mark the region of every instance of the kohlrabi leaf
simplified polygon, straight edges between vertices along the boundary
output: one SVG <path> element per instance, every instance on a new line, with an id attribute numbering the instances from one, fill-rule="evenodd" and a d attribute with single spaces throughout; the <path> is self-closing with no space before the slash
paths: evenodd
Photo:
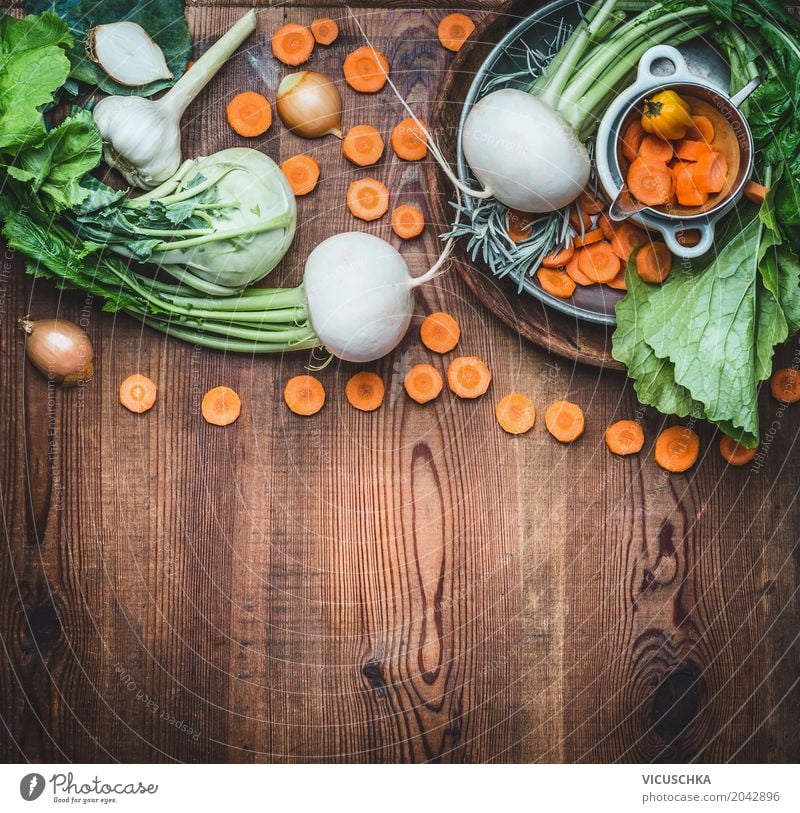
<path id="1" fill-rule="evenodd" d="M 75 37 L 75 44 L 70 53 L 71 69 L 70 78 L 91 85 L 96 85 L 106 92 L 115 95 L 134 95 L 149 96 L 171 85 L 172 80 L 159 80 L 143 87 L 129 87 L 118 84 L 106 74 L 100 66 L 86 57 L 84 42 L 85 35 L 95 25 L 126 21 L 137 22 L 162 49 L 168 66 L 176 79 L 182 74 L 191 55 L 191 39 L 186 22 L 181 0 L 101 0 L 25 0 L 25 8 L 29 13 L 51 10 L 67 21 Z"/>

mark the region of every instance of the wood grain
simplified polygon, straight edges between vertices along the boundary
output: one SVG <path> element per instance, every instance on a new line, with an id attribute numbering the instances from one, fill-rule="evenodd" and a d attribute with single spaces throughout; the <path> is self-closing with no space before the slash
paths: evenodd
<path id="1" fill-rule="evenodd" d="M 446 275 L 420 292 L 414 326 L 435 309 L 452 311 L 463 327 L 460 352 L 486 358 L 494 376 L 489 396 L 472 404 L 446 395 L 424 408 L 405 398 L 399 385 L 410 364 L 426 360 L 444 370 L 448 360 L 425 352 L 413 331 L 393 355 L 372 367 L 387 381 L 387 403 L 377 413 L 355 413 L 343 399 L 343 383 L 358 367 L 334 363 L 319 374 L 329 394 L 326 408 L 312 420 L 295 417 L 280 403 L 281 386 L 310 360 L 305 354 L 257 359 L 196 350 L 104 313 L 80 294 L 61 294 L 24 276 L 22 259 L 6 254 L 0 272 L 0 415 L 0 492 L 5 539 L 0 570 L 0 758 L 9 761 L 341 761 L 382 762 L 587 761 L 796 761 L 800 753 L 798 709 L 798 411 L 780 410 L 764 396 L 764 459 L 744 470 L 725 470 L 710 431 L 700 428 L 705 457 L 689 475 L 665 477 L 652 462 L 651 448 L 662 419 L 637 405 L 623 375 L 572 364 L 535 348 L 489 315 L 457 274 Z M 342 161 L 337 141 L 303 142 L 275 126 L 253 145 L 277 159 L 310 150 L 324 169 L 319 190 L 298 202 L 302 221 L 294 247 L 271 281 L 294 285 L 310 248 L 330 234 L 358 226 L 395 242 L 418 274 L 439 252 L 435 229 L 401 247 L 386 223 L 356 225 L 343 206 L 346 186 L 359 173 Z M 282 73 L 270 57 L 268 35 L 284 19 L 312 20 L 315 8 L 264 9 L 257 34 L 194 104 L 186 121 L 185 151 L 194 155 L 243 143 L 224 126 L 221 110 L 231 94 L 248 86 L 272 94 Z M 388 55 L 402 91 L 427 116 L 452 58 L 434 42 L 439 10 L 364 11 L 368 33 Z M 82 391 L 55 390 L 26 364 L 15 320 L 26 313 L 82 321 L 96 346 L 97 376 Z M 549 401 L 567 396 L 587 411 L 587 435 L 571 448 L 554 443 L 539 422 L 530 434 L 511 439 L 494 423 L 493 403 L 513 389 L 530 393 L 541 412 Z M 388 182 L 395 200 L 435 207 L 422 168 L 388 156 L 369 172 Z M 403 113 L 386 93 L 359 97 L 343 86 L 347 126 L 370 121 L 386 134 Z M 244 404 L 240 421 L 224 430 L 204 424 L 198 413 L 202 393 L 218 383 L 236 387 Z M 633 415 L 642 418 L 649 441 L 639 458 L 609 456 L 601 438 L 608 422 Z M 129 415 L 116 404 L 118 382 L 136 369 L 158 380 L 160 401 L 147 416 Z M 187 12 L 199 54 L 242 9 L 193 7 Z M 340 42 L 315 54 L 313 66 L 339 78 L 342 55 L 358 41 L 347 23 Z"/>

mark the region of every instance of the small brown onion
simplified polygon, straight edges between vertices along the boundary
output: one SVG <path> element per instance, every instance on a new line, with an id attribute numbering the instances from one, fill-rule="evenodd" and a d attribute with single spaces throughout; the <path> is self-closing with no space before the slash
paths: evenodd
<path id="1" fill-rule="evenodd" d="M 26 335 L 26 354 L 33 365 L 44 375 L 58 384 L 68 387 L 75 386 L 89 381 L 93 375 L 93 347 L 87 334 L 79 327 L 73 323 L 62 319 L 53 319 L 34 321 L 25 318 L 18 321 L 19 326 Z"/>
<path id="2" fill-rule="evenodd" d="M 316 138 L 331 134 L 342 139 L 341 125 L 342 101 L 338 90 L 333 82 L 323 75 L 313 71 L 303 71 L 285 76 L 279 85 L 276 101 L 277 112 L 285 126 L 297 135 L 306 138 Z"/>

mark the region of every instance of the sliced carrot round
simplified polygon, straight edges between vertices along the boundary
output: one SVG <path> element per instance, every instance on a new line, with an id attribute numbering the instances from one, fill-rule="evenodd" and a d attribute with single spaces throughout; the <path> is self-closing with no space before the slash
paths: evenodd
<path id="1" fill-rule="evenodd" d="M 536 278 L 543 290 L 555 297 L 563 299 L 568 299 L 575 291 L 576 285 L 575 281 L 563 271 L 542 266 L 536 271 Z"/>
<path id="2" fill-rule="evenodd" d="M 208 391 L 202 399 L 201 408 L 202 415 L 208 423 L 219 426 L 229 425 L 238 419 L 241 409 L 241 401 L 237 393 L 231 388 L 224 386 L 218 386 Z"/>
<path id="3" fill-rule="evenodd" d="M 782 368 L 773 372 L 770 381 L 770 387 L 772 395 L 777 401 L 788 404 L 792 404 L 800 401 L 800 371 L 793 368 Z"/>
<path id="4" fill-rule="evenodd" d="M 251 91 L 247 91 L 236 95 L 231 99 L 226 108 L 226 119 L 236 133 L 245 137 L 256 137 L 266 132 L 272 124 L 272 113 L 269 101 L 261 94 Z"/>
<path id="5" fill-rule="evenodd" d="M 303 196 L 310 193 L 316 186 L 320 176 L 320 167 L 312 156 L 305 154 L 301 154 L 292 157 L 283 162 L 280 167 L 296 196 Z"/>
<path id="6" fill-rule="evenodd" d="M 657 464 L 662 468 L 668 471 L 678 473 L 686 471 L 696 463 L 699 456 L 700 442 L 698 435 L 691 429 L 687 427 L 676 425 L 663 430 L 659 435 L 656 441 L 654 457 Z"/>
<path id="7" fill-rule="evenodd" d="M 515 209 L 509 209 L 507 213 L 506 226 L 506 231 L 509 238 L 513 243 L 518 244 L 529 238 L 532 234 L 533 220 L 534 216 L 532 214 Z"/>
<path id="8" fill-rule="evenodd" d="M 368 93 L 374 93 L 380 91 L 386 83 L 389 70 L 389 63 L 384 55 L 368 46 L 363 46 L 347 55 L 343 64 L 343 71 L 346 82 L 357 92 Z"/>
<path id="9" fill-rule="evenodd" d="M 580 260 L 580 250 L 575 252 L 572 258 L 565 267 L 565 271 L 570 278 L 578 285 L 585 286 L 589 286 L 595 284 L 595 282 L 589 278 L 581 271 L 579 266 Z"/>
<path id="10" fill-rule="evenodd" d="M 645 133 L 640 118 L 635 118 L 626 129 L 622 137 L 623 155 L 630 163 L 637 159 L 640 145 Z"/>
<path id="11" fill-rule="evenodd" d="M 447 353 L 454 349 L 460 340 L 460 328 L 458 323 L 450 314 L 443 312 L 435 312 L 426 317 L 420 328 L 420 337 L 422 342 L 430 351 L 442 354 Z"/>
<path id="12" fill-rule="evenodd" d="M 648 206 L 655 206 L 668 203 L 672 198 L 674 190 L 674 182 L 672 173 L 666 163 L 646 161 L 638 157 L 631 165 L 628 171 L 627 178 L 628 187 L 634 198 Z"/>
<path id="13" fill-rule="evenodd" d="M 452 392 L 460 398 L 471 399 L 479 397 L 486 393 L 491 382 L 491 373 L 487 365 L 478 357 L 456 357 L 450 362 L 447 372 L 447 379 L 448 385 Z"/>
<path id="14" fill-rule="evenodd" d="M 382 157 L 384 150 L 384 142 L 378 130 L 370 125 L 357 125 L 350 129 L 343 140 L 342 147 L 344 156 L 353 163 L 359 166 L 367 166 L 375 164 Z"/>
<path id="15" fill-rule="evenodd" d="M 373 178 L 362 178 L 352 182 L 348 188 L 347 199 L 347 205 L 350 212 L 356 217 L 367 222 L 375 220 L 381 217 L 387 212 L 389 205 L 389 192 L 387 187 L 379 181 Z"/>
<path id="16" fill-rule="evenodd" d="M 394 232 L 403 239 L 412 239 L 420 235 L 424 231 L 425 223 L 424 216 L 420 209 L 411 204 L 404 204 L 399 206 L 392 212 L 391 221 L 391 225 Z"/>
<path id="17" fill-rule="evenodd" d="M 129 411 L 139 414 L 143 413 L 151 409 L 157 400 L 157 385 L 149 378 L 140 374 L 133 374 L 125 379 L 120 385 L 119 392 L 119 401 Z"/>
<path id="18" fill-rule="evenodd" d="M 715 131 L 711 120 L 705 116 L 699 115 L 691 115 L 692 125 L 686 133 L 686 137 L 703 142 L 710 145 L 714 141 L 715 135 Z"/>
<path id="19" fill-rule="evenodd" d="M 627 222 L 623 222 L 615 224 L 612 237 L 610 243 L 612 249 L 618 258 L 626 263 L 632 252 L 637 248 L 647 242 L 649 238 L 647 232 Z"/>
<path id="20" fill-rule="evenodd" d="M 636 253 L 636 267 L 638 275 L 644 282 L 652 284 L 661 284 L 671 272 L 673 257 L 666 244 L 660 241 L 653 241 L 642 246 Z"/>
<path id="21" fill-rule="evenodd" d="M 576 249 L 571 241 L 562 249 L 556 252 L 547 255 L 541 260 L 541 265 L 550 268 L 557 268 L 564 267 L 571 259 Z"/>
<path id="22" fill-rule="evenodd" d="M 567 401 L 556 401 L 548 406 L 545 413 L 545 424 L 550 434 L 562 443 L 571 443 L 583 435 L 585 427 L 585 422 L 583 412 L 579 406 Z"/>
<path id="23" fill-rule="evenodd" d="M 729 436 L 723 435 L 720 440 L 719 447 L 721 456 L 732 466 L 742 466 L 746 465 L 754 459 L 757 453 L 757 448 L 751 449 L 740 445 Z"/>
<path id="24" fill-rule="evenodd" d="M 520 434 L 528 432 L 534 426 L 536 414 L 535 408 L 531 400 L 526 396 L 520 393 L 511 393 L 500 400 L 495 409 L 496 419 L 503 430 L 511 434 Z"/>
<path id="25" fill-rule="evenodd" d="M 323 385 L 318 379 L 308 375 L 301 375 L 290 378 L 285 385 L 283 393 L 284 402 L 293 413 L 303 416 L 310 416 L 319 412 L 325 404 L 326 395 Z"/>
<path id="26" fill-rule="evenodd" d="M 431 364 L 417 364 L 412 367 L 404 378 L 404 387 L 408 395 L 415 401 L 421 404 L 434 400 L 441 392 L 443 388 L 443 380 L 441 374 Z"/>
<path id="27" fill-rule="evenodd" d="M 573 239 L 572 244 L 575 249 L 581 248 L 606 239 L 602 228 L 595 228 L 585 232 L 582 236 L 577 234 Z"/>
<path id="28" fill-rule="evenodd" d="M 640 451 L 644 443 L 644 434 L 642 428 L 637 422 L 630 420 L 620 420 L 608 427 L 605 434 L 605 441 L 607 446 L 612 453 L 623 456 L 634 454 Z"/>
<path id="29" fill-rule="evenodd" d="M 438 38 L 443 47 L 450 51 L 456 52 L 460 50 L 466 41 L 472 34 L 475 30 L 475 25 L 471 19 L 462 13 L 452 13 L 445 16 L 438 25 L 437 30 Z"/>
<path id="30" fill-rule="evenodd" d="M 326 45 L 330 45 L 338 38 L 339 32 L 338 24 L 332 18 L 317 18 L 310 24 L 310 29 L 317 44 Z"/>
<path id="31" fill-rule="evenodd" d="M 427 153 L 427 140 L 424 132 L 413 118 L 409 117 L 402 120 L 393 128 L 390 139 L 395 154 L 403 160 L 412 161 L 418 161 L 424 159 Z"/>
<path id="32" fill-rule="evenodd" d="M 610 288 L 617 290 L 627 291 L 627 284 L 625 276 L 625 269 L 623 267 L 615 278 L 606 283 Z"/>
<path id="33" fill-rule="evenodd" d="M 587 277 L 595 282 L 601 283 L 608 282 L 614 279 L 620 271 L 621 265 L 620 260 L 606 241 L 601 241 L 580 249 L 579 268 Z"/>
<path id="34" fill-rule="evenodd" d="M 602 213 L 606 207 L 606 203 L 600 198 L 587 189 L 585 189 L 578 198 L 578 205 L 581 210 L 590 215 L 596 215 Z"/>
<path id="35" fill-rule="evenodd" d="M 272 37 L 271 44 L 274 56 L 280 61 L 289 66 L 297 66 L 306 62 L 311 56 L 315 43 L 314 36 L 310 30 L 304 26 L 294 23 L 288 23 L 277 29 Z"/>
<path id="36" fill-rule="evenodd" d="M 656 135 L 648 134 L 643 137 L 640 143 L 638 153 L 638 157 L 645 161 L 668 163 L 673 158 L 673 147 L 670 142 Z"/>
<path id="37" fill-rule="evenodd" d="M 359 372 L 352 376 L 348 381 L 345 388 L 345 394 L 350 405 L 361 411 L 374 411 L 382 405 L 385 393 L 385 387 L 381 378 L 373 372 Z"/>

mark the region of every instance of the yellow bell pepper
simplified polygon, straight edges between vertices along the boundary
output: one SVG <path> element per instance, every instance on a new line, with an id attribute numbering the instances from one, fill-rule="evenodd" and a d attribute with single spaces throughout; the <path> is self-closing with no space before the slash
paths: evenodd
<path id="1" fill-rule="evenodd" d="M 642 127 L 646 132 L 655 134 L 667 140 L 683 139 L 688 129 L 692 124 L 689 105 L 675 92 L 671 90 L 665 90 L 645 101 L 641 121 Z"/>

